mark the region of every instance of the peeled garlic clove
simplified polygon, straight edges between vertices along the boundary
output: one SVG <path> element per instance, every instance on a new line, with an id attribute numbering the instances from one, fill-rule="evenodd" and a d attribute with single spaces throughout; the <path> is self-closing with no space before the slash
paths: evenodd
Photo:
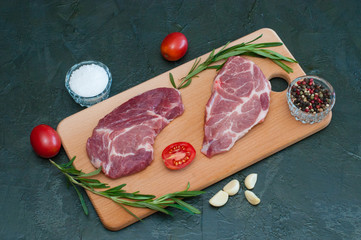
<path id="1" fill-rule="evenodd" d="M 247 190 L 245 192 L 245 196 L 249 203 L 253 205 L 258 205 L 260 203 L 260 199 L 251 191 Z"/>
<path id="2" fill-rule="evenodd" d="M 229 194 L 224 191 L 221 190 L 213 196 L 209 201 L 210 204 L 215 207 L 220 207 L 224 205 L 225 205 L 228 200 L 229 196 L 227 195 Z"/>
<path id="3" fill-rule="evenodd" d="M 240 186 L 240 185 L 239 181 L 235 179 L 235 180 L 230 181 L 229 183 L 224 186 L 223 191 L 225 191 L 230 196 L 232 196 L 238 193 Z"/>
<path id="4" fill-rule="evenodd" d="M 253 174 L 250 174 L 246 177 L 244 181 L 245 185 L 248 188 L 246 189 L 251 189 L 249 190 L 253 189 L 257 181 L 257 176 L 259 176 L 255 173 L 251 173 Z"/>

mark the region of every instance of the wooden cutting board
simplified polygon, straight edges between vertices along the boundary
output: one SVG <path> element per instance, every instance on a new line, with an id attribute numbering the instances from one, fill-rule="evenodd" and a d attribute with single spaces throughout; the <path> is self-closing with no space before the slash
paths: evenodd
<path id="1" fill-rule="evenodd" d="M 216 70 L 208 70 L 201 73 L 198 78 L 195 78 L 190 86 L 181 90 L 182 99 L 185 106 L 185 113 L 173 121 L 157 136 L 154 146 L 154 159 L 150 166 L 138 173 L 115 180 L 108 178 L 102 174 L 96 177 L 102 182 L 106 182 L 112 187 L 126 183 L 125 190 L 129 192 L 139 191 L 144 194 L 152 194 L 159 196 L 172 192 L 184 190 L 188 182 L 191 186 L 190 190 L 201 190 L 301 140 L 325 128 L 331 121 L 331 113 L 319 124 L 307 125 L 295 120 L 290 114 L 286 100 L 286 90 L 282 92 L 271 92 L 270 110 L 264 122 L 256 126 L 235 144 L 231 151 L 209 158 L 205 157 L 200 151 L 203 139 L 203 129 L 205 106 L 211 94 L 212 82 L 216 74 Z M 169 71 L 162 74 L 91 107 L 83 110 L 62 120 L 59 124 L 57 130 L 60 135 L 63 146 L 69 159 L 76 155 L 75 167 L 86 172 L 95 170 L 91 164 L 86 152 L 86 143 L 98 121 L 122 103 L 135 96 L 148 90 L 160 87 L 172 87 L 169 81 Z M 90 199 L 103 224 L 107 229 L 117 231 L 137 221 L 119 206 L 109 200 L 87 192 Z M 197 151 L 196 159 L 186 168 L 176 171 L 170 171 L 164 166 L 161 156 L 162 150 L 168 145 L 178 141 L 185 141 L 191 143 Z M 306 75 L 298 64 L 287 64 L 295 70 L 291 75 L 287 73 L 268 59 L 250 58 L 259 66 L 267 78 L 281 77 L 289 83 L 296 77 Z M 272 29 L 261 29 L 231 43 L 229 46 L 252 40 L 261 34 L 264 36 L 256 42 L 267 42 L 282 41 Z M 186 75 L 193 64 L 194 60 L 170 70 L 176 80 Z M 147 209 L 129 208 L 141 219 L 155 212 Z M 284 44 L 271 49 L 289 57 L 293 57 Z M 209 53 L 200 57 L 205 60 Z"/>

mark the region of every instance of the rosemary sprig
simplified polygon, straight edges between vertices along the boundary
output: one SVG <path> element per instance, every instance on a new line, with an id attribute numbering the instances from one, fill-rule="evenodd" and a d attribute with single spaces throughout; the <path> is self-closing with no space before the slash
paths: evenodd
<path id="1" fill-rule="evenodd" d="M 85 214 L 88 215 L 88 210 L 83 197 L 78 188 L 79 186 L 95 194 L 109 199 L 118 204 L 131 215 L 139 220 L 142 220 L 129 210 L 126 206 L 129 206 L 143 208 L 147 208 L 161 212 L 170 215 L 173 213 L 164 207 L 174 207 L 193 214 L 200 214 L 200 211 L 182 200 L 182 198 L 197 196 L 204 193 L 203 191 L 189 191 L 189 182 L 185 191 L 170 193 L 157 198 L 153 195 L 144 194 L 140 194 L 139 191 L 131 193 L 127 193 L 123 188 L 127 184 L 122 184 L 112 188 L 106 183 L 102 183 L 96 179 L 88 178 L 98 174 L 101 172 L 101 168 L 89 173 L 85 173 L 76 169 L 73 165 L 75 158 L 74 156 L 68 163 L 62 164 L 57 164 L 51 160 L 49 161 L 60 170 L 75 189 L 79 198 Z M 108 189 L 101 191 L 96 189 Z"/>
<path id="2" fill-rule="evenodd" d="M 265 48 L 274 47 L 284 45 L 280 42 L 252 43 L 262 37 L 262 33 L 261 35 L 254 39 L 248 42 L 239 44 L 228 48 L 226 48 L 230 42 L 223 46 L 216 54 L 214 49 L 203 63 L 200 64 L 202 58 L 197 58 L 194 63 L 192 67 L 186 76 L 180 79 L 180 82 L 178 86 L 175 83 L 173 75 L 169 72 L 170 81 L 173 87 L 179 89 L 185 88 L 191 84 L 192 78 L 196 77 L 201 72 L 207 69 L 216 69 L 217 71 L 221 69 L 228 58 L 232 56 L 245 55 L 257 57 L 268 58 L 283 69 L 288 73 L 293 72 L 292 68 L 289 67 L 281 61 L 296 63 L 298 62 L 291 58 L 286 57 L 276 52 Z M 224 60 L 224 62 L 218 65 L 210 65 L 222 60 Z"/>

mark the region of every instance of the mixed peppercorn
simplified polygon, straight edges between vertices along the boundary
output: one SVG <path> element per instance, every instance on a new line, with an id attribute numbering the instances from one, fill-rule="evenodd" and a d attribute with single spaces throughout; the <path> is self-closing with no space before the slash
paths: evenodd
<path id="1" fill-rule="evenodd" d="M 314 82 L 313 78 L 306 78 L 299 81 L 292 86 L 291 91 L 291 100 L 296 107 L 305 112 L 310 113 L 316 114 L 317 113 L 322 112 L 328 107 L 331 102 L 331 94 L 328 89 L 321 85 Z"/>

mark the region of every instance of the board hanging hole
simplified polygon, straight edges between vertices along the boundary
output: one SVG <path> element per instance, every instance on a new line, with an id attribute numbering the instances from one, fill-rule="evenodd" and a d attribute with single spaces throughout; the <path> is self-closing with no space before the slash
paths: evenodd
<path id="1" fill-rule="evenodd" d="M 288 83 L 284 78 L 280 77 L 274 77 L 270 79 L 271 87 L 272 91 L 277 92 L 281 92 L 287 89 L 288 85 Z"/>

